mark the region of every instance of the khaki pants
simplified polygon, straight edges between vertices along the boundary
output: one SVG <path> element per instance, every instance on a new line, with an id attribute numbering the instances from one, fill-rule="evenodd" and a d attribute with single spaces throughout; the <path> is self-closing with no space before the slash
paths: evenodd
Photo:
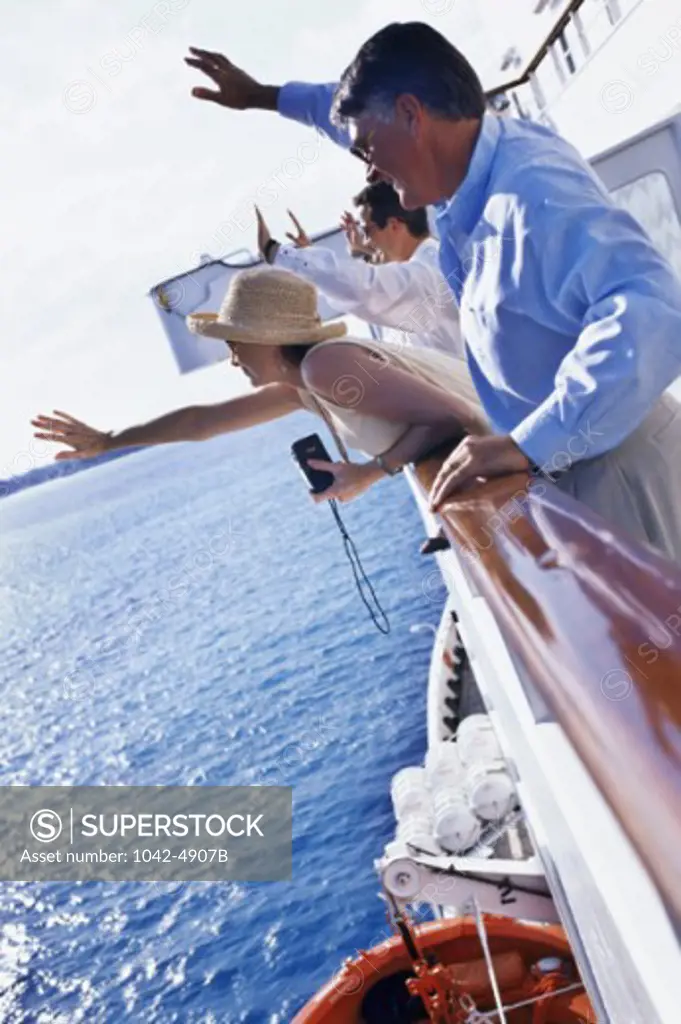
<path id="1" fill-rule="evenodd" d="M 642 424 L 617 448 L 599 457 L 579 462 L 556 480 L 556 486 L 578 499 L 630 536 L 651 545 L 672 561 L 681 565 L 681 404 L 666 392 Z"/>

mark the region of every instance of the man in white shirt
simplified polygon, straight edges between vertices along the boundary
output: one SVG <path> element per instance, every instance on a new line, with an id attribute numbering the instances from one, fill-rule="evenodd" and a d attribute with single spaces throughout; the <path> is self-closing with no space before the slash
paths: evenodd
<path id="1" fill-rule="evenodd" d="M 385 181 L 366 186 L 353 200 L 358 208 L 365 240 L 384 257 L 384 262 L 373 264 L 350 256 L 339 256 L 330 249 L 319 245 L 300 247 L 296 245 L 280 244 L 273 239 L 259 213 L 259 246 L 266 260 L 310 280 L 340 313 L 351 314 L 381 327 L 381 339 L 387 343 L 436 349 L 451 356 L 463 358 L 463 344 L 460 333 L 458 309 L 439 267 L 437 242 L 429 235 L 426 209 L 404 210 L 392 185 Z"/>

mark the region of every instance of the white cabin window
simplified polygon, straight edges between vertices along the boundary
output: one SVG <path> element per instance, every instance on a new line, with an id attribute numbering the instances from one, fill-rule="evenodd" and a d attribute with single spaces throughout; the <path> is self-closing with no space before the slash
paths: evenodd
<path id="1" fill-rule="evenodd" d="M 655 245 L 671 264 L 677 274 L 681 279 L 681 221 L 667 177 L 662 171 L 652 171 L 623 186 L 612 190 L 611 194 L 617 203 L 624 208 L 639 221 Z"/>

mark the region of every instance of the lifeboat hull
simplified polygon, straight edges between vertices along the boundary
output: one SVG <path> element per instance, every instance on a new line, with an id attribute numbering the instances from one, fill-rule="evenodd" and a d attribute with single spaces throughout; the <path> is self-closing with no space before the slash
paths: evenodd
<path id="1" fill-rule="evenodd" d="M 504 1005 L 522 1000 L 532 982 L 534 964 L 547 958 L 558 958 L 567 969 L 566 986 L 572 991 L 507 1013 L 508 1024 L 597 1024 L 595 1014 L 583 989 L 579 987 L 579 977 L 566 935 L 560 926 L 527 924 L 501 917 L 485 916 L 485 926 L 489 945 Z M 409 998 L 403 979 L 414 976 L 412 962 L 401 937 L 397 935 L 345 962 L 336 974 L 294 1018 L 293 1024 L 374 1024 L 409 1024 L 428 1020 L 428 1015 L 414 1016 L 414 1001 L 407 1010 Z M 461 1015 L 443 1019 L 465 1021 L 467 1012 L 474 1007 L 481 1011 L 493 1010 L 495 1005 L 486 970 L 475 919 L 467 917 L 425 923 L 413 929 L 421 955 L 434 954 L 438 962 L 445 966 L 467 995 L 461 995 Z"/>

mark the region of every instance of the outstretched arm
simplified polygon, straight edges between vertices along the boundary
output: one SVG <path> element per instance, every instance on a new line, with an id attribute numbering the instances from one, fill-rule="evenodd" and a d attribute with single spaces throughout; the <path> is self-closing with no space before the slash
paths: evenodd
<path id="1" fill-rule="evenodd" d="M 339 309 L 375 324 L 417 333 L 424 311 L 438 310 L 449 295 L 447 285 L 438 267 L 414 260 L 407 262 L 393 262 L 375 265 L 347 256 L 338 256 L 330 249 L 316 245 L 308 248 L 298 249 L 291 245 L 282 245 L 277 251 L 273 261 L 275 265 L 291 271 L 311 281 Z"/>
<path id="2" fill-rule="evenodd" d="M 316 84 L 292 81 L 287 83 L 280 88 L 277 100 L 277 110 L 283 116 L 318 129 L 343 148 L 350 148 L 351 142 L 348 132 L 332 123 L 329 115 L 337 83 Z"/>
<path id="3" fill-rule="evenodd" d="M 432 317 L 432 311 L 439 308 L 450 295 L 448 287 L 435 258 L 372 265 L 348 256 L 337 256 L 331 249 L 310 244 L 310 240 L 293 214 L 288 211 L 298 232 L 297 237 L 287 233 L 294 245 L 282 245 L 273 238 L 259 208 L 255 206 L 258 229 L 258 248 L 265 261 L 291 271 L 313 283 L 331 303 L 347 314 L 352 314 L 376 324 L 413 332 L 424 326 L 421 319 L 424 311 Z"/>
<path id="4" fill-rule="evenodd" d="M 330 108 L 337 83 L 317 84 L 298 82 L 290 82 L 282 86 L 265 85 L 231 63 L 223 54 L 190 46 L 191 56 L 184 59 L 187 64 L 201 71 L 211 79 L 217 88 L 195 87 L 191 95 L 235 110 L 258 109 L 276 111 L 282 116 L 319 129 L 336 143 L 347 149 L 350 145 L 348 133 L 332 124 L 329 117 Z"/>
<path id="5" fill-rule="evenodd" d="M 300 396 L 294 388 L 283 384 L 272 384 L 258 389 L 252 393 L 215 405 L 187 407 L 117 433 L 100 431 L 63 412 L 57 411 L 50 417 L 39 415 L 31 422 L 36 428 L 35 437 L 52 442 L 67 445 L 67 449 L 57 453 L 56 459 L 86 459 L 111 450 L 186 441 L 201 441 L 220 434 L 244 429 L 279 418 L 302 407 Z"/>

